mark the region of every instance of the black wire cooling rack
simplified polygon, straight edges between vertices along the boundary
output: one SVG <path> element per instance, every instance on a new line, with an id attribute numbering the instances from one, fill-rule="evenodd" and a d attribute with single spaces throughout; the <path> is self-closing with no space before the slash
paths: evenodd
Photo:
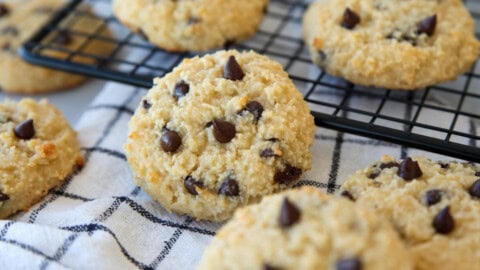
<path id="1" fill-rule="evenodd" d="M 252 49 L 268 56 L 281 63 L 309 103 L 317 125 L 351 133 L 388 141 L 477 162 L 480 162 L 480 149 L 476 146 L 480 138 L 476 132 L 476 124 L 480 119 L 480 81 L 479 68 L 476 63 L 470 72 L 459 77 L 457 81 L 434 86 L 414 92 L 395 91 L 365 88 L 328 75 L 312 64 L 301 37 L 301 19 L 309 1 L 293 1 L 271 0 L 263 22 L 257 34 L 251 40 L 232 46 L 238 49 Z M 47 25 L 28 41 L 24 45 L 20 50 L 21 55 L 29 62 L 63 70 L 148 88 L 152 86 L 152 78 L 166 74 L 184 58 L 194 55 L 189 53 L 171 54 L 156 48 L 121 25 L 112 14 L 110 0 L 73 0 L 62 10 L 55 14 Z M 82 36 L 84 43 L 73 51 L 52 43 L 48 37 L 57 32 L 67 32 L 73 36 Z M 113 44 L 116 48 L 109 56 L 103 57 L 86 53 L 84 49 L 93 41 Z M 75 30 L 75 21 L 86 18 L 98 21 L 96 28 L 87 33 Z M 480 4 L 475 0 L 465 1 L 478 25 L 480 21 Z M 95 10 L 98 20 L 79 7 L 84 4 L 89 4 Z M 91 58 L 95 64 L 85 64 L 75 61 L 78 57 Z M 104 35 L 106 27 L 114 33 L 114 38 Z M 49 57 L 53 51 L 64 56 L 56 58 Z"/>

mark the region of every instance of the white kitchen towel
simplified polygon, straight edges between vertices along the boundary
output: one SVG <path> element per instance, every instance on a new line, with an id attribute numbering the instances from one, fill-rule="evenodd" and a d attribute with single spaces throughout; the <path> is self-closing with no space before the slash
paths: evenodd
<path id="1" fill-rule="evenodd" d="M 64 184 L 26 212 L 18 214 L 9 220 L 0 221 L 0 269 L 194 269 L 206 247 L 221 224 L 195 221 L 191 218 L 169 213 L 134 184 L 122 148 L 127 136 L 127 123 L 147 90 L 110 82 L 85 112 L 76 127 L 86 160 L 85 167 L 78 173 L 68 178 Z M 348 175 L 387 154 L 397 157 L 419 154 L 444 160 L 449 158 L 384 142 L 325 129 L 319 127 L 316 132 L 316 140 L 312 149 L 314 154 L 312 170 L 303 175 L 299 185 L 315 186 L 327 192 L 334 192 Z M 458 118 L 457 128 L 466 131 L 476 129 L 473 122 L 466 118 Z M 423 116 L 437 123 L 449 121 L 437 113 Z M 398 105 L 387 109 L 402 116 L 408 107 Z M 363 97 L 353 97 L 351 103 L 369 102 Z M 325 99 L 336 97 L 325 91 Z"/>

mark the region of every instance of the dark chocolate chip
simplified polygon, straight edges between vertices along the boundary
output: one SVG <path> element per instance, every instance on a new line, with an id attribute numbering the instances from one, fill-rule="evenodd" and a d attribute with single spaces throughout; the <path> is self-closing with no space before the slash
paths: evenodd
<path id="1" fill-rule="evenodd" d="M 277 171 L 274 176 L 274 180 L 276 183 L 283 184 L 289 184 L 296 180 L 301 176 L 302 172 L 302 170 L 298 168 L 292 166 L 288 164 L 286 164 L 285 168 L 281 171 Z"/>
<path id="2" fill-rule="evenodd" d="M 469 189 L 469 194 L 473 197 L 479 198 L 480 200 L 480 179 L 479 179 L 475 181 Z"/>
<path id="3" fill-rule="evenodd" d="M 21 139 L 28 140 L 32 138 L 35 134 L 34 123 L 32 119 L 28 119 L 20 123 L 14 128 L 14 132 L 15 136 Z"/>
<path id="4" fill-rule="evenodd" d="M 201 20 L 197 18 L 193 17 L 189 18 L 189 19 L 187 23 L 189 25 L 191 25 L 199 23 Z"/>
<path id="5" fill-rule="evenodd" d="M 213 130 L 213 134 L 216 140 L 221 143 L 227 143 L 229 142 L 235 137 L 236 131 L 235 125 L 229 122 L 222 120 L 216 119 L 212 121 Z"/>
<path id="6" fill-rule="evenodd" d="M 58 31 L 56 35 L 53 39 L 52 42 L 60 45 L 69 45 L 72 41 L 72 39 L 70 35 L 67 31 L 63 30 L 59 31 Z"/>
<path id="7" fill-rule="evenodd" d="M 167 130 L 163 132 L 161 139 L 161 146 L 164 151 L 167 152 L 173 153 L 177 151 L 181 144 L 182 140 L 178 133 L 174 131 L 168 130 Z"/>
<path id="8" fill-rule="evenodd" d="M 282 268 L 272 266 L 272 265 L 265 263 L 264 262 L 263 269 L 264 270 L 279 270 Z"/>
<path id="9" fill-rule="evenodd" d="M 175 100 L 179 101 L 178 100 L 188 94 L 189 90 L 189 84 L 182 80 L 182 81 L 179 82 L 175 84 L 174 93 L 173 95 L 175 99 Z"/>
<path id="10" fill-rule="evenodd" d="M 236 180 L 230 177 L 227 177 L 221 185 L 218 192 L 219 192 L 220 195 L 231 196 L 238 196 L 240 192 L 238 184 Z"/>
<path id="11" fill-rule="evenodd" d="M 230 80 L 235 81 L 241 80 L 243 79 L 245 75 L 242 69 L 236 60 L 234 56 L 230 56 L 227 62 L 224 67 L 223 73 L 223 77 Z"/>
<path id="12" fill-rule="evenodd" d="M 432 224 L 435 229 L 436 232 L 442 234 L 447 234 L 453 231 L 455 224 L 454 220 L 450 213 L 449 209 L 449 205 L 437 213 L 437 214 L 434 218 Z"/>
<path id="13" fill-rule="evenodd" d="M 414 179 L 422 176 L 423 174 L 418 164 L 418 162 L 414 161 L 409 157 L 407 157 L 400 165 L 397 175 L 401 177 L 406 181 L 410 181 Z"/>
<path id="14" fill-rule="evenodd" d="M 438 163 L 442 169 L 447 169 L 451 166 L 450 165 L 449 163 L 439 162 Z"/>
<path id="15" fill-rule="evenodd" d="M 475 172 L 475 176 L 480 177 L 480 171 L 476 171 L 478 172 Z"/>
<path id="16" fill-rule="evenodd" d="M 3 28 L 1 32 L 3 34 L 1 35 L 17 36 L 19 34 L 19 30 L 14 26 L 8 26 L 4 28 Z"/>
<path id="17" fill-rule="evenodd" d="M 0 3 L 0 18 L 9 14 L 9 10 L 8 6 L 2 3 Z"/>
<path id="18" fill-rule="evenodd" d="M 279 219 L 279 223 L 282 228 L 287 228 L 293 225 L 299 221 L 301 214 L 300 210 L 292 203 L 287 199 L 289 198 L 285 198 L 282 203 L 280 211 Z"/>
<path id="19" fill-rule="evenodd" d="M 227 40 L 226 40 L 223 46 L 225 48 L 223 49 L 228 49 L 233 46 L 236 42 L 235 40 L 229 40 L 231 39 Z"/>
<path id="20" fill-rule="evenodd" d="M 396 162 L 389 162 L 387 163 L 381 163 L 379 167 L 379 168 L 383 170 L 384 169 L 395 167 L 399 168 L 397 167 L 401 166 Z"/>
<path id="21" fill-rule="evenodd" d="M 149 41 L 148 37 L 145 33 L 142 28 L 139 28 L 137 31 L 137 33 L 140 37 L 146 41 Z"/>
<path id="22" fill-rule="evenodd" d="M 355 199 L 351 193 L 347 190 L 343 190 L 340 194 L 340 195 L 349 199 L 352 201 L 355 201 Z"/>
<path id="23" fill-rule="evenodd" d="M 374 179 L 380 175 L 380 173 L 381 172 L 378 171 L 370 173 L 367 177 L 371 179 Z"/>
<path id="24" fill-rule="evenodd" d="M 424 33 L 428 35 L 428 36 L 432 36 L 434 32 L 436 27 L 437 17 L 438 16 L 435 15 L 428 17 L 419 22 L 417 26 L 418 33 L 420 34 Z"/>
<path id="25" fill-rule="evenodd" d="M 360 24 L 360 17 L 353 11 L 349 8 L 346 8 L 344 12 L 341 24 L 341 26 L 347 29 L 352 30 L 359 22 Z"/>
<path id="26" fill-rule="evenodd" d="M 251 113 L 254 117 L 257 122 L 261 117 L 264 110 L 263 106 L 258 102 L 256 101 L 251 101 L 246 104 L 245 110 Z"/>
<path id="27" fill-rule="evenodd" d="M 151 108 L 152 105 L 146 100 L 143 100 L 142 103 L 143 108 L 147 110 Z"/>
<path id="28" fill-rule="evenodd" d="M 345 259 L 340 259 L 336 264 L 336 270 L 360 270 L 362 269 L 362 265 L 361 261 L 357 258 L 343 258 Z"/>
<path id="29" fill-rule="evenodd" d="M 0 191 L 0 202 L 6 201 L 10 199 L 8 195 L 3 193 L 3 192 Z"/>
<path id="30" fill-rule="evenodd" d="M 277 138 L 269 138 L 267 139 L 266 140 L 266 141 L 275 142 L 279 141 L 279 139 Z"/>
<path id="31" fill-rule="evenodd" d="M 441 201 L 442 197 L 442 195 L 441 191 L 437 189 L 433 189 L 426 192 L 426 202 L 428 206 L 434 205 L 435 204 Z"/>
<path id="32" fill-rule="evenodd" d="M 184 180 L 184 185 L 187 191 L 191 194 L 196 196 L 198 193 L 196 189 L 196 187 L 203 187 L 203 182 L 198 180 L 191 176 L 187 176 Z"/>
<path id="33" fill-rule="evenodd" d="M 260 154 L 260 157 L 265 158 L 277 156 L 274 152 L 273 149 L 269 148 L 262 150 Z"/>

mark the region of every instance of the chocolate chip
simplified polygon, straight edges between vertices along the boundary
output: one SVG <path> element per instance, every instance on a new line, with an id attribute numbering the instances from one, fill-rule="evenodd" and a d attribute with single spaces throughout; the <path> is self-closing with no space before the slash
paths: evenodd
<path id="1" fill-rule="evenodd" d="M 442 197 L 442 195 L 441 191 L 437 189 L 433 189 L 426 192 L 426 202 L 428 206 L 434 205 L 435 204 L 441 201 Z"/>
<path id="2" fill-rule="evenodd" d="M 52 42 L 56 44 L 63 45 L 69 45 L 72 41 L 72 39 L 69 33 L 65 30 L 59 30 L 56 35 L 53 39 Z"/>
<path id="3" fill-rule="evenodd" d="M 172 153 L 176 152 L 179 147 L 180 147 L 182 140 L 178 133 L 174 131 L 169 130 L 165 130 L 167 131 L 164 131 L 161 137 L 161 145 L 162 149 L 166 152 Z"/>
<path id="4" fill-rule="evenodd" d="M 6 194 L 4 194 L 4 193 L 0 191 L 0 202 L 6 201 L 10 199 L 10 197 Z"/>
<path id="5" fill-rule="evenodd" d="M 252 101 L 247 103 L 244 110 L 245 110 L 251 113 L 254 117 L 257 122 L 261 117 L 264 110 L 263 106 L 258 102 L 256 101 Z"/>
<path id="6" fill-rule="evenodd" d="M 229 40 L 231 39 L 227 40 L 226 40 L 223 46 L 225 48 L 223 49 L 228 49 L 233 46 L 236 42 L 235 40 Z"/>
<path id="7" fill-rule="evenodd" d="M 20 123 L 14 128 L 14 132 L 15 136 L 21 139 L 28 140 L 32 138 L 35 134 L 34 123 L 32 119 L 28 119 Z"/>
<path id="8" fill-rule="evenodd" d="M 189 84 L 182 80 L 182 81 L 179 82 L 175 84 L 174 93 L 173 95 L 175 99 L 175 100 L 179 101 L 178 100 L 188 94 L 189 90 Z"/>
<path id="9" fill-rule="evenodd" d="M 357 258 L 343 258 L 345 259 L 340 259 L 336 264 L 336 270 L 360 270 L 362 269 L 362 265 L 361 261 Z"/>
<path id="10" fill-rule="evenodd" d="M 223 77 L 230 80 L 235 81 L 241 80 L 243 79 L 245 75 L 242 69 L 236 60 L 234 56 L 230 56 L 227 62 L 224 67 L 223 73 Z"/>
<path id="11" fill-rule="evenodd" d="M 272 149 L 271 148 L 267 148 L 267 149 L 262 150 L 260 154 L 260 157 L 265 158 L 272 157 L 276 156 L 276 155 Z"/>
<path id="12" fill-rule="evenodd" d="M 320 50 L 318 52 L 320 59 L 320 61 L 324 62 L 325 60 L 326 62 L 327 57 L 326 53 L 324 51 Z"/>
<path id="13" fill-rule="evenodd" d="M 349 8 L 346 8 L 344 12 L 341 24 L 341 26 L 347 29 L 352 30 L 359 22 L 360 24 L 360 17 L 353 11 Z"/>
<path id="14" fill-rule="evenodd" d="M 302 170 L 298 168 L 292 166 L 288 164 L 286 164 L 285 168 L 281 171 L 277 171 L 274 176 L 274 180 L 276 183 L 283 184 L 289 184 L 294 181 L 298 179 L 301 175 L 302 174 Z"/>
<path id="15" fill-rule="evenodd" d="M 473 197 L 479 198 L 480 200 L 480 179 L 479 179 L 475 181 L 469 189 L 469 194 Z"/>
<path id="16" fill-rule="evenodd" d="M 432 224 L 435 229 L 436 232 L 442 234 L 447 234 L 454 230 L 454 220 L 449 211 L 449 206 L 447 206 L 439 212 L 437 214 L 434 218 Z"/>
<path id="17" fill-rule="evenodd" d="M 8 6 L 2 3 L 0 3 L 0 18 L 9 14 L 9 10 Z"/>
<path id="18" fill-rule="evenodd" d="M 238 196 L 240 192 L 238 184 L 236 180 L 230 177 L 228 177 L 225 180 L 221 185 L 218 192 L 219 192 L 219 194 L 227 196 Z"/>
<path id="19" fill-rule="evenodd" d="M 340 195 L 345 197 L 351 200 L 351 201 L 355 201 L 355 199 L 351 193 L 347 190 L 343 190 L 340 194 Z"/>
<path id="20" fill-rule="evenodd" d="M 417 30 L 419 34 L 425 33 L 426 34 L 429 36 L 432 36 L 434 32 L 436 27 L 437 17 L 438 16 L 435 15 L 428 17 L 419 22 L 417 26 Z"/>
<path id="21" fill-rule="evenodd" d="M 137 31 L 137 33 L 140 37 L 146 41 L 149 41 L 148 37 L 145 33 L 142 28 L 139 28 Z"/>
<path id="22" fill-rule="evenodd" d="M 229 142 L 235 137 L 236 131 L 235 125 L 229 122 L 222 120 L 216 119 L 212 121 L 213 130 L 213 134 L 216 140 L 221 143 L 227 143 Z"/>
<path id="23" fill-rule="evenodd" d="M 197 18 L 193 17 L 189 18 L 189 19 L 187 23 L 189 25 L 191 25 L 199 23 L 201 20 Z"/>
<path id="24" fill-rule="evenodd" d="M 14 26 L 8 26 L 4 28 L 3 28 L 1 32 L 3 34 L 1 35 L 17 36 L 19 34 L 19 30 Z"/>
<path id="25" fill-rule="evenodd" d="M 397 175 L 401 177 L 406 181 L 410 181 L 414 179 L 422 176 L 423 174 L 418 164 L 418 162 L 414 161 L 409 157 L 407 157 L 400 165 Z"/>
<path id="26" fill-rule="evenodd" d="M 285 198 L 282 203 L 279 218 L 279 223 L 282 228 L 287 228 L 293 225 L 299 221 L 301 214 L 300 210 L 292 203 L 287 199 L 289 198 Z"/>
<path id="27" fill-rule="evenodd" d="M 147 110 L 151 108 L 152 105 L 146 100 L 143 100 L 142 103 L 143 108 Z"/>
<path id="28" fill-rule="evenodd" d="M 439 162 L 438 163 L 442 169 L 447 169 L 451 166 L 450 165 L 449 163 Z"/>
<path id="29" fill-rule="evenodd" d="M 381 163 L 379 167 L 379 168 L 383 170 L 384 169 L 396 167 L 398 168 L 400 165 L 396 162 L 390 162 L 386 163 Z"/>
<path id="30" fill-rule="evenodd" d="M 282 268 L 272 266 L 272 265 L 265 263 L 264 262 L 263 269 L 264 270 L 279 270 Z"/>
<path id="31" fill-rule="evenodd" d="M 380 172 L 379 171 L 375 171 L 375 172 L 370 173 L 367 177 L 371 179 L 374 179 L 380 175 Z"/>
<path id="32" fill-rule="evenodd" d="M 478 172 L 475 172 L 475 176 L 480 177 L 480 171 L 476 171 Z"/>
<path id="33" fill-rule="evenodd" d="M 196 196 L 198 193 L 196 189 L 196 187 L 202 187 L 204 186 L 202 181 L 198 181 L 198 180 L 191 176 L 187 176 L 184 180 L 184 185 L 187 191 L 191 194 Z"/>

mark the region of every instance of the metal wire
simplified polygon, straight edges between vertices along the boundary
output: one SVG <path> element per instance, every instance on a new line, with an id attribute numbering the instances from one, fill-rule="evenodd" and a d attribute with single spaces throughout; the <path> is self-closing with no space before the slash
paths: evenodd
<path id="1" fill-rule="evenodd" d="M 307 50 L 300 35 L 302 15 L 308 5 L 308 1 L 271 0 L 264 22 L 255 37 L 246 42 L 228 47 L 249 50 L 255 50 L 280 62 L 303 94 L 305 99 L 310 105 L 317 125 L 346 132 L 388 141 L 476 162 L 480 162 L 480 150 L 477 146 L 480 137 L 476 133 L 476 122 L 480 120 L 480 110 L 474 105 L 480 101 L 480 87 L 474 87 L 480 83 L 476 64 L 455 82 L 438 85 L 414 92 L 393 91 L 384 89 L 372 89 L 352 84 L 343 80 L 331 77 L 312 64 Z M 111 11 L 110 0 L 73 0 L 61 11 L 56 14 L 47 25 L 28 41 L 24 45 L 20 50 L 21 55 L 28 61 L 37 64 L 95 77 L 107 79 L 147 88 L 151 87 L 153 77 L 161 76 L 172 70 L 183 58 L 194 56 L 192 53 L 171 54 L 155 47 L 123 27 L 114 17 Z M 57 31 L 67 31 L 70 35 L 83 37 L 85 41 L 80 47 L 73 51 L 49 42 L 48 36 Z M 75 30 L 73 26 L 76 20 L 86 17 L 95 20 L 90 14 L 79 8 L 84 3 L 89 4 L 97 13 L 99 26 L 88 33 Z M 115 50 L 107 57 L 86 53 L 82 50 L 95 40 L 115 44 Z M 450 121 L 446 123 L 425 122 L 421 117 L 427 112 L 441 114 Z M 480 6 L 475 0 L 465 1 L 477 23 L 480 23 Z M 405 107 L 405 113 L 401 115 L 393 115 L 386 112 L 392 105 Z M 45 52 L 52 51 L 65 52 L 66 58 L 49 58 Z M 87 65 L 75 61 L 76 57 L 91 58 L 96 64 Z M 102 33 L 106 27 L 116 33 L 113 38 Z M 358 104 L 357 99 L 368 99 L 368 106 Z M 469 124 L 468 128 L 458 126 L 460 121 Z M 135 58 L 129 57 L 135 51 Z"/>

